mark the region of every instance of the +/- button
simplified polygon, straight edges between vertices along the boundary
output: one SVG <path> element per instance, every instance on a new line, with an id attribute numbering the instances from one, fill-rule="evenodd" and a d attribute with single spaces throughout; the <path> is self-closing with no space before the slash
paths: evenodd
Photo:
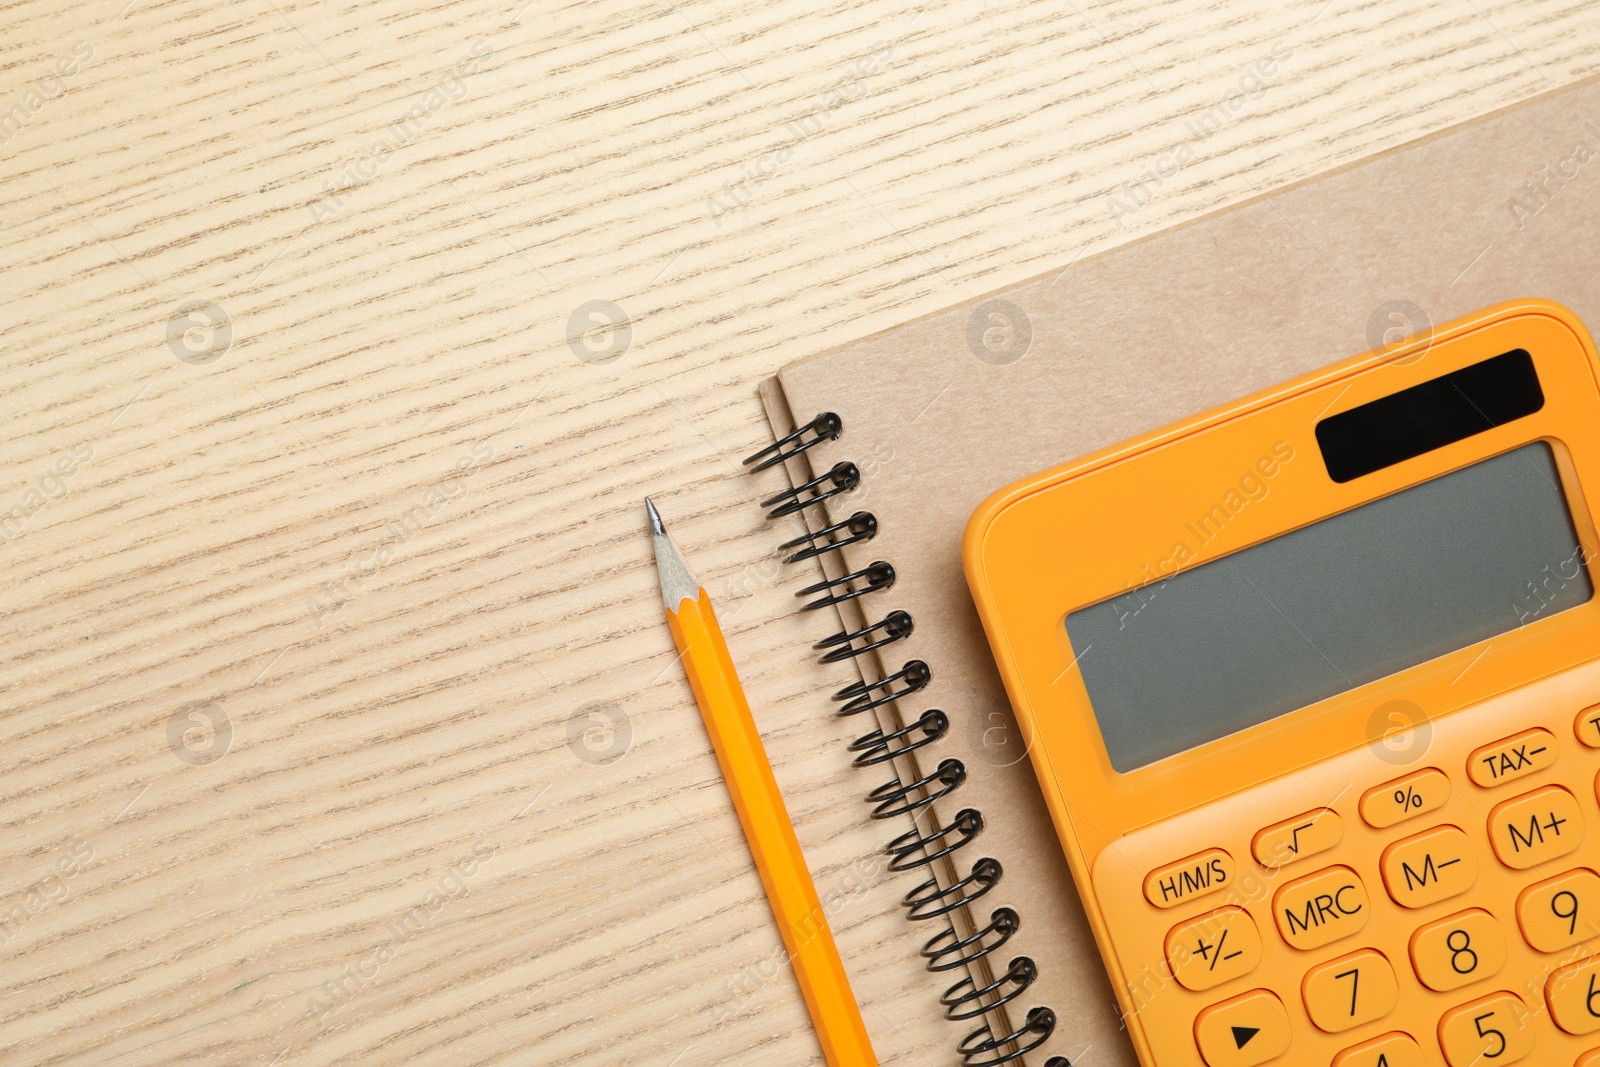
<path id="1" fill-rule="evenodd" d="M 1285 1009 L 1278 997 L 1266 990 L 1258 989 L 1204 1009 L 1197 1018 L 1195 1025 L 1195 1040 L 1205 1062 L 1211 1067 L 1254 1067 L 1277 1057 L 1288 1049 L 1291 1039 L 1291 1026 Z"/>
<path id="2" fill-rule="evenodd" d="M 1330 1067 L 1427 1067 L 1422 1052 L 1415 1040 L 1407 1034 L 1395 1032 L 1344 1050 L 1335 1056 Z"/>
<path id="3" fill-rule="evenodd" d="M 1424 925 L 1410 939 L 1410 952 L 1413 968 L 1422 984 L 1435 991 L 1445 992 L 1460 988 L 1498 973 L 1507 960 L 1508 950 L 1504 934 L 1498 921 L 1486 912 L 1476 909 Z"/>
<path id="4" fill-rule="evenodd" d="M 1392 1012 L 1398 1001 L 1398 986 L 1392 966 L 1384 956 L 1372 949 L 1365 949 L 1312 968 L 1302 982 L 1302 995 L 1310 1019 L 1321 1030 L 1335 1034 L 1379 1019 Z"/>
<path id="5" fill-rule="evenodd" d="M 1383 851 L 1380 865 L 1384 882 L 1391 898 L 1406 908 L 1420 908 L 1465 892 L 1476 882 L 1478 866 L 1471 844 L 1465 833 L 1453 826 L 1441 826 L 1393 844 Z"/>
<path id="6" fill-rule="evenodd" d="M 1365 926 L 1369 911 L 1367 894 L 1360 877 L 1346 867 L 1332 867 L 1284 885 L 1274 897 L 1274 919 L 1283 940 L 1296 949 L 1307 950 L 1316 948 L 1355 933 Z"/>
<path id="7" fill-rule="evenodd" d="M 1517 1062 L 1528 1056 L 1535 1044 L 1533 1014 L 1520 998 L 1510 993 L 1502 992 L 1469 1003 L 1445 1013 L 1439 1024 L 1439 1040 L 1449 1067 L 1483 1067 L 1487 1064 L 1502 1065 Z"/>
<path id="8" fill-rule="evenodd" d="M 1144 879 L 1143 892 L 1148 902 L 1159 908 L 1169 908 L 1192 900 L 1231 885 L 1236 878 L 1236 868 L 1230 855 L 1220 849 L 1211 849 L 1154 870 Z"/>
<path id="9" fill-rule="evenodd" d="M 1254 920 L 1239 907 L 1226 907 L 1176 926 L 1168 933 L 1165 944 L 1166 956 L 1174 979 L 1186 989 L 1197 991 L 1206 990 L 1247 974 L 1257 966 L 1262 956 L 1262 943 Z"/>
<path id="10" fill-rule="evenodd" d="M 1554 763 L 1558 754 L 1558 747 L 1554 735 L 1543 729 L 1528 730 L 1475 750 L 1468 758 L 1466 770 L 1474 783 L 1485 788 L 1505 784 L 1546 768 Z"/>
<path id="11" fill-rule="evenodd" d="M 1524 870 L 1571 853 L 1579 847 L 1584 835 L 1583 816 L 1573 795 L 1560 787 L 1549 786 L 1498 805 L 1492 811 L 1489 820 L 1489 834 L 1494 851 L 1503 864 L 1517 870 Z"/>
<path id="12" fill-rule="evenodd" d="M 1439 770 L 1430 768 L 1394 780 L 1369 790 L 1360 798 L 1359 809 L 1362 819 L 1375 829 L 1385 829 L 1407 819 L 1441 808 L 1450 797 L 1451 787 L 1448 778 Z"/>
<path id="13" fill-rule="evenodd" d="M 1556 952 L 1580 943 L 1600 932 L 1600 877 L 1588 870 L 1579 869 L 1536 884 L 1523 891 L 1517 902 L 1518 921 L 1525 939 L 1532 947 L 1541 952 Z"/>
<path id="14" fill-rule="evenodd" d="M 1258 832 L 1252 842 L 1252 853 L 1259 864 L 1270 869 L 1279 868 L 1309 856 L 1335 847 L 1343 838 L 1342 818 L 1333 810 L 1324 808 L 1270 826 Z"/>

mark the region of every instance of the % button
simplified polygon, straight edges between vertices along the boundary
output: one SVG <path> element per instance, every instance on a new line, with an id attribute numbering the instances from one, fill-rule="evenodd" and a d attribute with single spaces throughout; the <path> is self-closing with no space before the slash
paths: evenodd
<path id="1" fill-rule="evenodd" d="M 1386 828 L 1418 815 L 1436 810 L 1445 804 L 1451 793 L 1450 781 L 1440 770 L 1429 768 L 1369 789 L 1362 797 L 1359 806 L 1361 817 L 1369 825 L 1378 829 Z"/>

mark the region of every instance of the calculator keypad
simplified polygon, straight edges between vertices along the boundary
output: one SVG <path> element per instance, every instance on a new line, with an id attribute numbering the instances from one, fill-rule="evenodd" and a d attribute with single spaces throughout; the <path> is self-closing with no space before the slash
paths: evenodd
<path id="1" fill-rule="evenodd" d="M 1167 1043 L 1182 1032 L 1190 1054 L 1209 1067 L 1297 1067 L 1314 1062 L 1334 1067 L 1433 1067 L 1486 1067 L 1524 1062 L 1561 1067 L 1600 1067 L 1600 858 L 1586 832 L 1594 800 L 1600 800 L 1600 704 L 1591 704 L 1570 720 L 1576 741 L 1529 722 L 1473 750 L 1435 745 L 1437 763 L 1350 789 L 1343 771 L 1324 780 L 1324 804 L 1287 819 L 1261 819 L 1251 837 L 1238 834 L 1260 802 L 1244 801 L 1213 825 L 1198 818 L 1169 837 L 1203 849 L 1178 861 L 1136 866 L 1125 888 L 1158 908 L 1171 909 L 1157 978 L 1147 979 L 1146 1030 L 1165 1035 L 1156 1045 L 1185 1062 Z M 1180 1005 L 1187 1026 L 1175 1033 L 1166 1022 L 1172 1003 Z"/>

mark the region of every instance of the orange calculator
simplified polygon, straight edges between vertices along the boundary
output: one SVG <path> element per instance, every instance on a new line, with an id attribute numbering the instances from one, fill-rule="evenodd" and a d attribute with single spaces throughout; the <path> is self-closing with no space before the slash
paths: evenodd
<path id="1" fill-rule="evenodd" d="M 964 539 L 966 574 L 1141 1062 L 1148 1067 L 1403 1067 L 1600 1067 L 1600 607 L 1594 596 L 1600 480 L 1600 386 L 1594 340 L 1572 311 L 1543 301 L 1496 306 L 1399 347 L 1350 360 L 1007 487 L 976 511 Z"/>

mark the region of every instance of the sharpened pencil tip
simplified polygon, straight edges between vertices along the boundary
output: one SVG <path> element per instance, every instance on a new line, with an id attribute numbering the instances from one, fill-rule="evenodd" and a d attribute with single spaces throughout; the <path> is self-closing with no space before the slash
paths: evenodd
<path id="1" fill-rule="evenodd" d="M 669 611 L 677 612 L 683 600 L 697 598 L 699 594 L 699 583 L 688 567 L 679 549 L 665 530 L 660 514 L 651 500 L 647 496 L 646 505 L 664 604 Z"/>

